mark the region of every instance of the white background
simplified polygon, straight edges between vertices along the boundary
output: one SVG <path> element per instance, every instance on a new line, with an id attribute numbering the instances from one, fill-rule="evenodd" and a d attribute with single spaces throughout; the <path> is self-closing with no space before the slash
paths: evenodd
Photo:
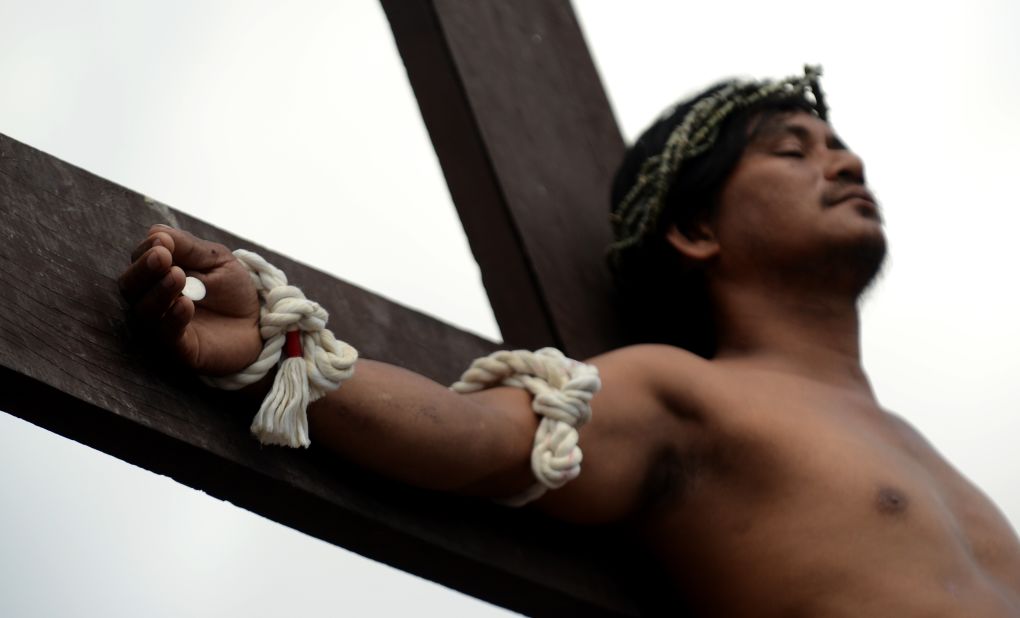
<path id="1" fill-rule="evenodd" d="M 485 336 L 499 336 L 381 10 L 373 0 L 274 2 L 0 1 L 0 132 L 279 251 Z M 668 104 L 725 75 L 782 76 L 799 72 L 803 62 L 822 63 L 834 126 L 867 163 L 870 182 L 884 205 L 892 256 L 883 279 L 864 305 L 864 363 L 884 404 L 909 419 L 955 464 L 989 493 L 1015 525 L 1020 521 L 1020 463 L 1016 348 L 1020 345 L 1017 230 L 1016 144 L 1020 138 L 1020 57 L 1018 4 L 1007 0 L 947 4 L 900 2 L 819 3 L 580 1 L 576 6 L 625 136 L 631 140 Z M 163 616 L 500 615 L 503 611 L 368 561 L 36 428 L 0 413 L 0 616 Z"/>

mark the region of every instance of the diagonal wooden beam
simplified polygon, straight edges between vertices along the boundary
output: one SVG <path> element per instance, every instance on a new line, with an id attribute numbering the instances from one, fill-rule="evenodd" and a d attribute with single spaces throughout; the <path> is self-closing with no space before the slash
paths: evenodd
<path id="1" fill-rule="evenodd" d="M 482 275 L 496 317 L 506 341 L 521 347 L 557 346 L 581 359 L 621 344 L 603 253 L 609 242 L 608 205 L 609 182 L 625 147 L 570 3 L 566 0 L 516 0 L 512 2 L 479 2 L 475 0 L 382 0 L 423 116 Z"/>
<path id="2" fill-rule="evenodd" d="M 133 334 L 115 283 L 130 250 L 152 222 L 169 222 L 232 247 L 244 246 L 262 253 L 331 313 L 331 327 L 358 347 L 365 356 L 396 363 L 446 383 L 455 378 L 468 360 L 493 349 L 494 345 L 248 242 L 0 135 L 0 315 L 0 409 L 33 423 L 317 537 L 489 601 L 531 615 L 637 615 L 644 597 L 627 586 L 635 559 L 604 531 L 570 530 L 522 512 L 497 507 L 481 501 L 445 497 L 391 484 L 318 452 L 260 447 L 246 432 L 252 414 L 228 394 L 207 389 L 190 376 L 154 361 Z"/>

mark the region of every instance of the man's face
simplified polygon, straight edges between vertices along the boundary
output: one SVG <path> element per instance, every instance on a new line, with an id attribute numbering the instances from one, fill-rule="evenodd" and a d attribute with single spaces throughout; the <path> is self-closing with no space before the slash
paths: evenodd
<path id="1" fill-rule="evenodd" d="M 753 137 L 720 192 L 714 223 L 720 249 L 720 267 L 732 274 L 740 273 L 756 275 L 777 273 L 787 279 L 833 283 L 842 282 L 864 288 L 880 268 L 885 251 L 885 240 L 877 203 L 866 187 L 862 161 L 841 142 L 827 123 L 808 113 L 788 112 L 773 115 L 752 123 Z"/>

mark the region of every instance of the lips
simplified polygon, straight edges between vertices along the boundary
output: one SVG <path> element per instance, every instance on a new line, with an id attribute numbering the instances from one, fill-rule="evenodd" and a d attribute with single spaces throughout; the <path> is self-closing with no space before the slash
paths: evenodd
<path id="1" fill-rule="evenodd" d="M 878 220 L 881 220 L 877 202 L 872 193 L 864 187 L 855 187 L 850 189 L 841 191 L 833 195 L 826 200 L 826 204 L 831 207 L 847 202 L 854 202 L 854 206 L 858 213 L 864 216 Z"/>
<path id="2" fill-rule="evenodd" d="M 873 205 L 877 206 L 877 202 L 871 192 L 862 187 L 843 191 L 836 194 L 827 201 L 831 206 L 852 199 L 858 199 L 869 202 Z"/>

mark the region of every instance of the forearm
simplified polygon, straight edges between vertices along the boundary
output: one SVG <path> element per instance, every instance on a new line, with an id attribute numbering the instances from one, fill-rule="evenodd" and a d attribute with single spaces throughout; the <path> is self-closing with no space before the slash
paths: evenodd
<path id="1" fill-rule="evenodd" d="M 530 409 L 530 396 L 522 390 L 502 388 L 463 396 L 419 375 L 391 365 L 363 359 L 358 362 L 355 376 L 340 388 L 310 405 L 308 410 L 311 438 L 314 444 L 333 450 L 343 457 L 386 476 L 424 488 L 497 496 L 511 495 L 524 489 L 534 482 L 530 472 L 529 457 L 537 421 Z"/>

